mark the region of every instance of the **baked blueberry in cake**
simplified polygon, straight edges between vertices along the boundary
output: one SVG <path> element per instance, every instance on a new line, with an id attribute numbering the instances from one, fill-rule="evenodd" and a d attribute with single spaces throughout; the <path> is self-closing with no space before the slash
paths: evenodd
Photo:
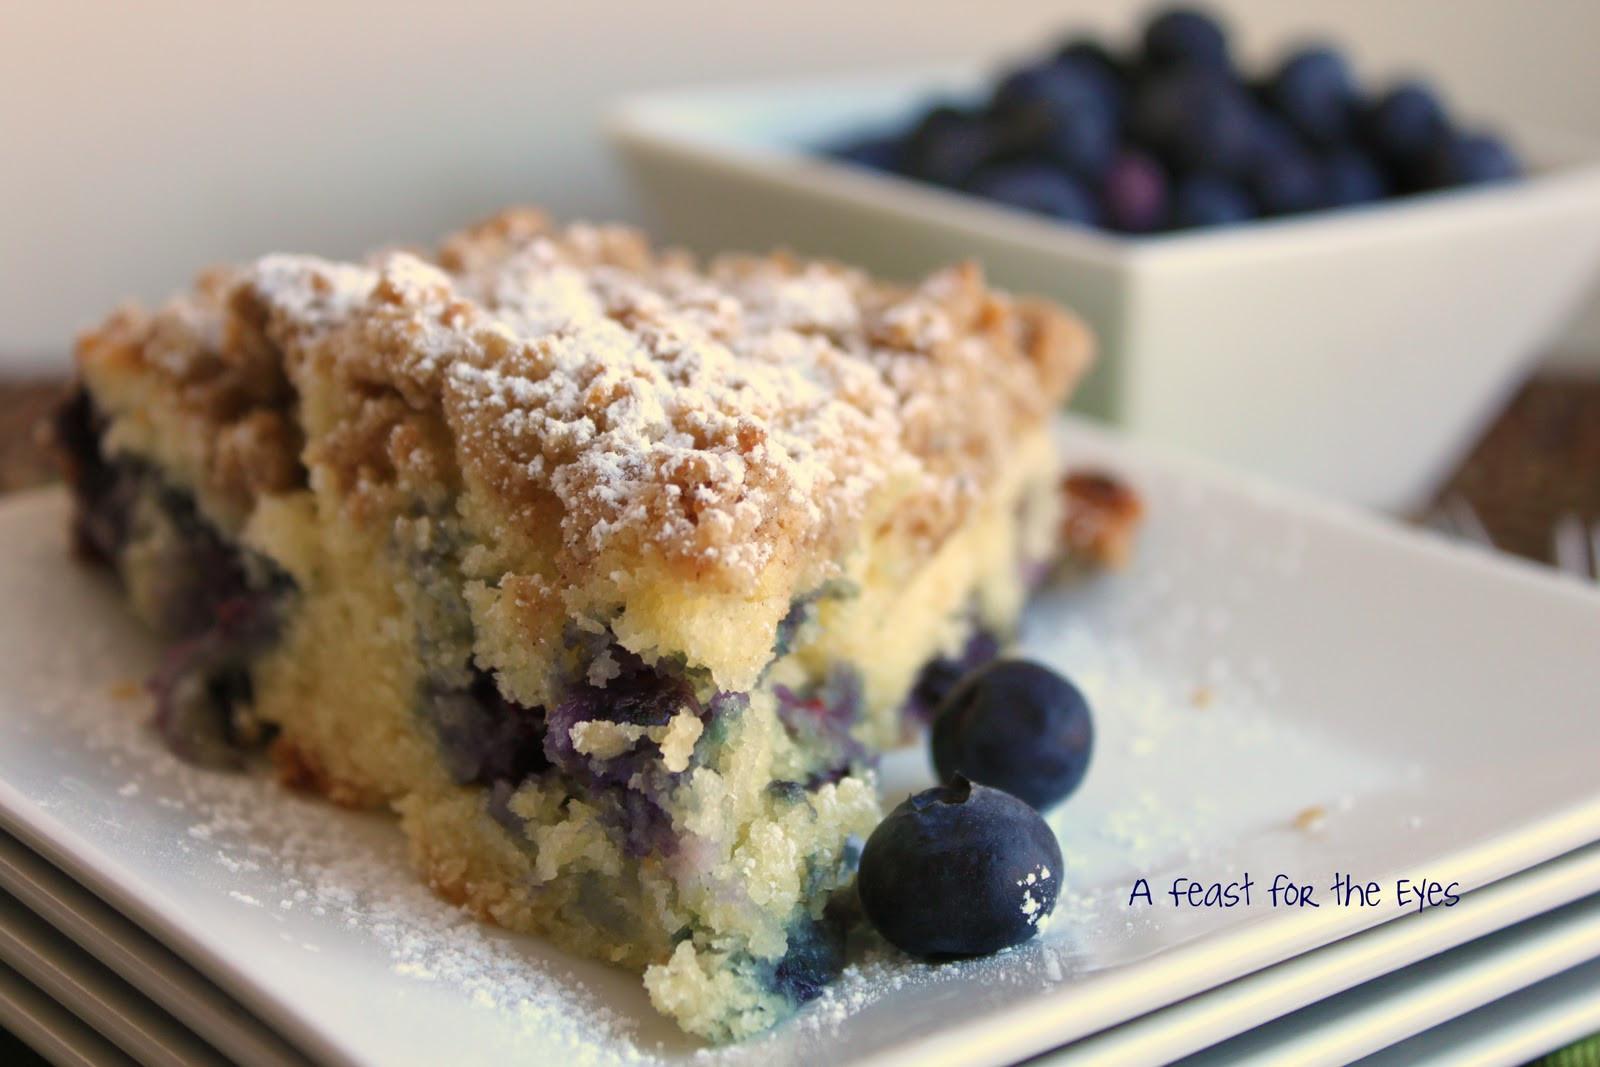
<path id="1" fill-rule="evenodd" d="M 1089 338 L 1075 317 L 1044 303 L 991 292 L 971 266 L 942 271 L 911 287 L 883 284 L 841 265 L 780 256 L 719 258 L 702 267 L 618 227 L 553 227 L 533 211 L 510 211 L 451 237 L 433 254 L 393 250 L 356 264 L 280 255 L 203 275 L 192 291 L 151 312 L 123 308 L 79 343 L 80 385 L 57 426 L 75 492 L 78 547 L 113 566 L 133 608 L 172 641 L 153 678 L 159 728 L 184 756 L 221 765 L 266 744 L 284 780 L 350 806 L 392 806 L 428 885 L 485 918 L 641 972 L 654 1005 L 692 1032 L 721 1041 L 762 1031 L 819 992 L 838 971 L 856 858 L 880 816 L 873 766 L 964 669 L 994 654 L 1060 540 L 1065 515 L 1050 419 L 1090 359 Z"/>

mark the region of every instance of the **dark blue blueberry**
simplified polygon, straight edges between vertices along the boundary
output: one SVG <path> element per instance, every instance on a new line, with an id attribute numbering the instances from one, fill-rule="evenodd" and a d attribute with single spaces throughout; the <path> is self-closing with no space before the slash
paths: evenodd
<path id="1" fill-rule="evenodd" d="M 1323 175 L 1313 158 L 1302 150 L 1291 149 L 1266 153 L 1252 168 L 1245 184 L 1263 215 L 1286 215 L 1313 210 L 1324 205 L 1326 201 L 1323 185 Z"/>
<path id="2" fill-rule="evenodd" d="M 113 465 L 105 456 L 100 445 L 108 423 L 85 387 L 79 386 L 73 389 L 55 414 L 52 430 L 74 501 L 72 524 L 73 548 L 80 557 L 113 565 L 120 557 L 128 539 L 141 482 L 125 464 Z"/>
<path id="3" fill-rule="evenodd" d="M 1016 70 L 1001 81 L 990 104 L 989 121 L 998 145 L 997 157 L 1023 152 L 1042 154 L 1076 175 L 1090 179 L 1100 176 L 1111 157 L 1117 142 L 1117 116 L 1121 94 L 1120 86 L 1093 67 L 1083 64 L 1046 62 Z"/>
<path id="4" fill-rule="evenodd" d="M 795 1004 L 802 1004 L 814 999 L 839 977 L 845 962 L 845 938 L 843 925 L 826 917 L 821 920 L 802 919 L 787 931 L 787 951 L 775 967 L 772 979 L 772 988 Z"/>
<path id="5" fill-rule="evenodd" d="M 241 767 L 247 752 L 264 741 L 263 731 L 247 711 L 253 699 L 249 664 L 279 635 L 278 592 L 265 590 L 238 594 L 216 606 L 211 625 L 170 645 L 148 685 L 156 704 L 152 724 L 174 754 L 187 761 L 217 768 Z"/>
<path id="6" fill-rule="evenodd" d="M 1415 165 L 1449 129 L 1449 121 L 1443 107 L 1429 88 L 1418 82 L 1400 84 L 1380 98 L 1365 115 L 1364 124 L 1366 139 L 1372 149 L 1391 171 L 1403 171 Z"/>
<path id="7" fill-rule="evenodd" d="M 1159 230 L 1166 225 L 1170 210 L 1167 178 L 1160 164 L 1148 155 L 1135 151 L 1124 151 L 1114 159 L 1105 176 L 1101 191 L 1101 197 L 1107 224 L 1114 229 L 1132 233 L 1141 233 Z"/>
<path id="8" fill-rule="evenodd" d="M 1270 113 L 1262 114 L 1256 130 L 1255 154 L 1252 165 L 1266 158 L 1287 153 L 1305 153 L 1307 147 L 1295 130 L 1279 117 Z"/>
<path id="9" fill-rule="evenodd" d="M 1370 157 L 1356 149 L 1350 148 L 1331 153 L 1321 161 L 1325 199 L 1328 206 L 1346 206 L 1382 200 L 1388 193 L 1388 183 L 1383 171 Z"/>
<path id="10" fill-rule="evenodd" d="M 913 955 L 936 958 L 988 954 L 1034 937 L 1039 922 L 1051 912 L 1058 895 L 1063 866 L 1060 848 L 1049 826 L 1031 806 L 1005 792 L 975 784 L 958 775 L 948 784 L 917 793 L 895 808 L 869 837 L 861 856 L 858 886 L 863 909 L 875 928 L 891 943 Z"/>
<path id="11" fill-rule="evenodd" d="M 973 193 L 1006 205 L 1046 215 L 1056 219 L 1092 226 L 1099 224 L 1100 212 L 1095 199 L 1083 185 L 1054 166 L 1033 162 L 995 165 L 979 173 L 968 186 Z"/>
<path id="12" fill-rule="evenodd" d="M 928 112 L 907 136 L 904 148 L 903 167 L 907 175 L 936 184 L 951 187 L 960 187 L 981 167 L 995 157 L 999 150 L 994 128 L 981 118 L 948 106 L 939 106 Z"/>
<path id="13" fill-rule="evenodd" d="M 1513 179 L 1519 175 L 1520 168 L 1515 157 L 1502 141 L 1487 134 L 1456 134 L 1442 137 L 1425 156 L 1420 167 L 1420 178 L 1428 189 Z"/>
<path id="14" fill-rule="evenodd" d="M 1334 49 L 1327 47 L 1310 47 L 1298 51 L 1285 62 L 1267 84 L 1265 95 L 1277 112 L 1314 145 L 1330 146 L 1341 142 L 1350 136 L 1358 102 L 1356 83 L 1344 58 Z"/>
<path id="15" fill-rule="evenodd" d="M 1093 746 L 1093 724 L 1085 697 L 1067 678 L 1039 664 L 1023 660 L 998 660 L 968 675 L 948 696 L 933 719 L 929 742 L 935 771 L 942 780 L 959 772 L 975 782 L 1005 791 L 1042 810 L 1061 802 L 1080 785 L 1089 765 Z"/>
<path id="16" fill-rule="evenodd" d="M 1236 84 L 1201 68 L 1181 68 L 1151 79 L 1140 90 L 1134 102 L 1130 121 L 1134 138 L 1162 158 L 1175 172 L 1208 171 L 1232 176 L 1242 174 L 1256 154 L 1260 117 L 1258 105 Z"/>
<path id="17" fill-rule="evenodd" d="M 106 423 L 85 391 L 77 390 L 57 415 L 53 433 L 62 452 L 74 500 L 73 533 L 77 550 L 85 557 L 111 565 L 121 577 L 125 554 L 136 527 L 135 515 L 150 507 L 160 512 L 166 531 L 162 546 L 166 558 L 152 567 L 158 584 L 154 587 L 157 628 L 172 641 L 147 685 L 154 698 L 153 725 L 173 753 L 190 762 L 228 768 L 241 766 L 248 751 L 267 741 L 268 729 L 249 712 L 254 699 L 250 665 L 280 635 L 281 603 L 294 589 L 293 580 L 263 557 L 251 557 L 224 537 L 199 513 L 192 496 L 167 486 L 150 466 L 130 460 L 108 461 L 100 446 Z"/>
<path id="18" fill-rule="evenodd" d="M 639 656 L 613 644 L 606 651 L 617 672 L 601 687 L 581 680 L 569 688 L 563 698 L 547 711 L 542 754 L 586 800 L 598 809 L 600 820 L 630 855 L 674 854 L 679 842 L 663 802 L 676 785 L 683 772 L 668 772 L 661 766 L 659 746 L 646 737 L 608 759 L 589 756 L 577 752 L 571 730 L 579 722 L 606 721 L 646 727 L 663 725 L 685 707 L 715 728 L 718 707 L 733 715 L 733 701 L 744 707 L 744 694 L 717 694 L 710 710 L 703 708 L 690 681 L 665 669 L 645 664 Z"/>
<path id="19" fill-rule="evenodd" d="M 435 730 L 444 767 L 458 784 L 490 784 L 501 781 L 516 783 L 551 766 L 546 754 L 546 721 L 543 709 L 526 707 L 504 698 L 491 674 L 475 669 L 470 686 L 464 689 L 430 688 L 423 696 L 424 709 Z"/>
<path id="20" fill-rule="evenodd" d="M 1120 86 L 1127 83 L 1131 73 L 1118 57 L 1097 40 L 1079 37 L 1065 42 L 1058 50 L 1055 57 L 1057 61 L 1065 64 L 1086 66 L 1098 70 L 1101 75 Z"/>
<path id="21" fill-rule="evenodd" d="M 1180 180 L 1174 188 L 1172 226 L 1176 228 L 1210 227 L 1234 224 L 1256 217 L 1254 202 L 1239 184 L 1218 175 L 1198 174 Z"/>
<path id="22" fill-rule="evenodd" d="M 649 666 L 636 654 L 614 644 L 607 652 L 618 672 L 601 687 L 582 681 L 572 686 L 554 708 L 547 711 L 547 727 L 543 747 L 548 760 L 567 771 L 588 766 L 589 761 L 574 749 L 570 729 L 579 722 L 599 720 L 645 727 L 666 725 L 684 706 L 701 715 L 702 707 L 688 679 Z M 632 773 L 623 763 L 624 756 L 605 762 L 617 765 L 616 772 L 624 783 Z M 643 741 L 639 744 L 653 747 L 653 743 Z"/>
<path id="23" fill-rule="evenodd" d="M 876 136 L 861 138 L 831 149 L 828 153 L 837 159 L 870 169 L 893 173 L 903 169 L 905 150 L 905 141 L 899 135 L 893 136 Z"/>
<path id="24" fill-rule="evenodd" d="M 959 654 L 954 657 L 940 657 L 927 663 L 920 673 L 907 700 L 905 714 L 908 720 L 915 723 L 928 723 L 949 694 L 967 674 L 992 660 L 999 652 L 999 641 L 991 631 L 979 628 L 975 630 Z"/>
<path id="25" fill-rule="evenodd" d="M 1222 71 L 1230 70 L 1229 52 L 1226 32 L 1218 20 L 1199 8 L 1171 8 L 1154 16 L 1146 26 L 1143 39 L 1145 60 L 1152 69 L 1162 69 L 1184 65 L 1203 66 Z"/>

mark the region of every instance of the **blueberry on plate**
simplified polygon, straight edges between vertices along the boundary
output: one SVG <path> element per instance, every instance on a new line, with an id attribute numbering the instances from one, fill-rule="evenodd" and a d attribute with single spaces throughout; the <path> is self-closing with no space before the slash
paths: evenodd
<path id="1" fill-rule="evenodd" d="M 1169 194 L 1167 177 L 1159 162 L 1144 153 L 1130 150 L 1121 152 L 1108 167 L 1101 186 L 1101 198 L 1107 225 L 1116 230 L 1133 233 L 1153 232 L 1166 226 L 1169 214 Z"/>
<path id="2" fill-rule="evenodd" d="M 945 699 L 931 724 L 930 743 L 934 767 L 941 780 L 959 773 L 978 783 L 1001 789 L 1042 810 L 1059 803 L 1079 786 L 1087 770 L 1093 745 L 1093 726 L 1087 702 L 1075 685 L 1049 668 L 1026 660 L 1001 659 L 969 674 Z"/>
<path id="3" fill-rule="evenodd" d="M 1345 206 L 1382 200 L 1388 193 L 1388 183 L 1383 171 L 1371 157 L 1353 148 L 1346 148 L 1331 153 L 1322 159 L 1323 187 L 1326 203 L 1330 206 Z"/>
<path id="4" fill-rule="evenodd" d="M 1240 85 L 1207 69 L 1190 67 L 1171 71 L 1148 80 L 1140 89 L 1132 105 L 1129 124 L 1136 140 L 1159 155 L 1177 172 L 1208 171 L 1233 176 L 1241 174 L 1255 156 L 1260 122 L 1259 108 Z"/>
<path id="5" fill-rule="evenodd" d="M 1420 178 L 1429 189 L 1512 179 L 1519 175 L 1520 169 L 1515 157 L 1503 142 L 1491 135 L 1467 133 L 1443 136 L 1425 156 L 1420 166 Z"/>
<path id="6" fill-rule="evenodd" d="M 1356 83 L 1344 58 L 1334 49 L 1326 47 L 1307 47 L 1290 56 L 1267 83 L 1265 95 L 1275 110 L 1313 144 L 1331 146 L 1349 138 L 1358 101 Z"/>
<path id="7" fill-rule="evenodd" d="M 864 913 L 878 931 L 895 946 L 912 955 L 937 958 L 988 954 L 1030 939 L 1056 903 L 1063 867 L 1060 847 L 1050 827 L 1031 806 L 1004 792 L 974 784 L 958 774 L 948 784 L 917 793 L 893 809 L 868 839 L 861 856 L 858 883 Z"/>
<path id="8" fill-rule="evenodd" d="M 1001 81 L 990 104 L 989 121 L 1007 150 L 1040 152 L 1076 175 L 1091 179 L 1098 178 L 1111 159 L 1117 143 L 1117 112 L 1120 107 L 1121 87 L 1098 70 L 1087 65 L 1049 61 L 1017 70 Z"/>
<path id="9" fill-rule="evenodd" d="M 1256 216 L 1255 205 L 1242 186 L 1224 177 L 1207 174 L 1196 174 L 1180 180 L 1176 185 L 1173 194 L 1172 224 L 1174 228 L 1212 227 L 1240 223 Z"/>
<path id="10" fill-rule="evenodd" d="M 1150 20 L 1144 32 L 1144 58 L 1151 68 L 1160 69 L 1183 65 L 1198 65 L 1226 71 L 1230 66 L 1226 33 L 1216 19 L 1199 9 L 1178 7 L 1159 13 Z"/>
<path id="11" fill-rule="evenodd" d="M 1099 208 L 1093 196 L 1083 185 L 1057 168 L 1039 162 L 1020 162 L 993 166 L 982 171 L 968 184 L 969 191 L 997 202 L 1064 220 L 1092 226 L 1098 225 L 1100 220 Z"/>

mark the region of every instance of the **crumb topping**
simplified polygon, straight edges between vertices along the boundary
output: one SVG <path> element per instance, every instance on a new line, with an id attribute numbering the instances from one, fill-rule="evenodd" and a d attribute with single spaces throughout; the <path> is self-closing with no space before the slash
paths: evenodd
<path id="1" fill-rule="evenodd" d="M 1022 426 L 1037 424 L 1057 406 L 1089 358 L 1088 335 L 1071 316 L 1042 303 L 991 293 L 970 265 L 940 272 L 913 289 L 882 284 L 837 264 L 776 256 L 722 258 L 702 271 L 684 254 L 655 252 L 632 230 L 578 225 L 557 231 L 533 211 L 510 211 L 449 238 L 432 258 L 394 250 L 361 265 L 279 255 L 203 279 L 197 292 L 147 317 L 130 310 L 80 347 L 87 364 L 113 333 L 153 371 L 173 380 L 228 432 L 203 470 L 237 497 L 283 489 L 285 464 L 241 486 L 250 449 L 288 454 L 302 443 L 279 422 L 304 366 L 344 386 L 307 466 L 326 464 L 352 496 L 438 485 L 448 469 L 501 499 L 506 522 L 533 543 L 549 536 L 537 528 L 560 525 L 559 567 L 567 580 L 592 580 L 624 558 L 651 558 L 680 575 L 729 589 L 750 588 L 771 565 L 833 555 L 869 520 L 896 525 L 932 548 L 962 520 Z M 222 405 L 212 396 L 221 382 L 250 403 Z M 890 514 L 872 514 L 875 495 L 887 489 L 896 501 Z"/>

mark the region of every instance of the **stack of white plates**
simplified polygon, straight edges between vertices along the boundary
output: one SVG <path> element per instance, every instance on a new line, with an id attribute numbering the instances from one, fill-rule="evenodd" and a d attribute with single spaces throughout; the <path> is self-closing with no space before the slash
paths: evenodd
<path id="1" fill-rule="evenodd" d="M 1070 426 L 1062 441 L 1076 461 L 1116 470 L 1146 496 L 1151 519 L 1130 572 L 1048 589 L 1029 614 L 1022 648 L 1074 676 L 1098 713 L 1096 760 L 1083 789 L 1051 817 L 1067 858 L 1064 898 L 1039 940 L 989 959 L 930 966 L 872 948 L 824 998 L 767 1037 L 708 1053 L 652 1013 L 635 978 L 468 920 L 417 885 L 393 824 L 281 791 L 263 770 L 228 776 L 175 763 L 143 726 L 148 709 L 136 686 L 157 651 L 120 608 L 109 582 L 66 559 L 64 497 L 49 491 L 0 504 L 0 790 L 0 1022 L 59 1063 L 458 1064 L 521 1062 L 804 1063 L 1200 1063 L 1518 1063 L 1600 1027 L 1600 656 L 1600 595 L 1576 582 Z M 1174 882 L 1240 884 L 1249 875 L 1252 895 L 1232 908 L 1175 904 Z M 895 756 L 884 767 L 889 800 L 929 778 L 916 753 Z M 1333 896 L 1338 875 L 1368 888 L 1368 903 Z"/>

